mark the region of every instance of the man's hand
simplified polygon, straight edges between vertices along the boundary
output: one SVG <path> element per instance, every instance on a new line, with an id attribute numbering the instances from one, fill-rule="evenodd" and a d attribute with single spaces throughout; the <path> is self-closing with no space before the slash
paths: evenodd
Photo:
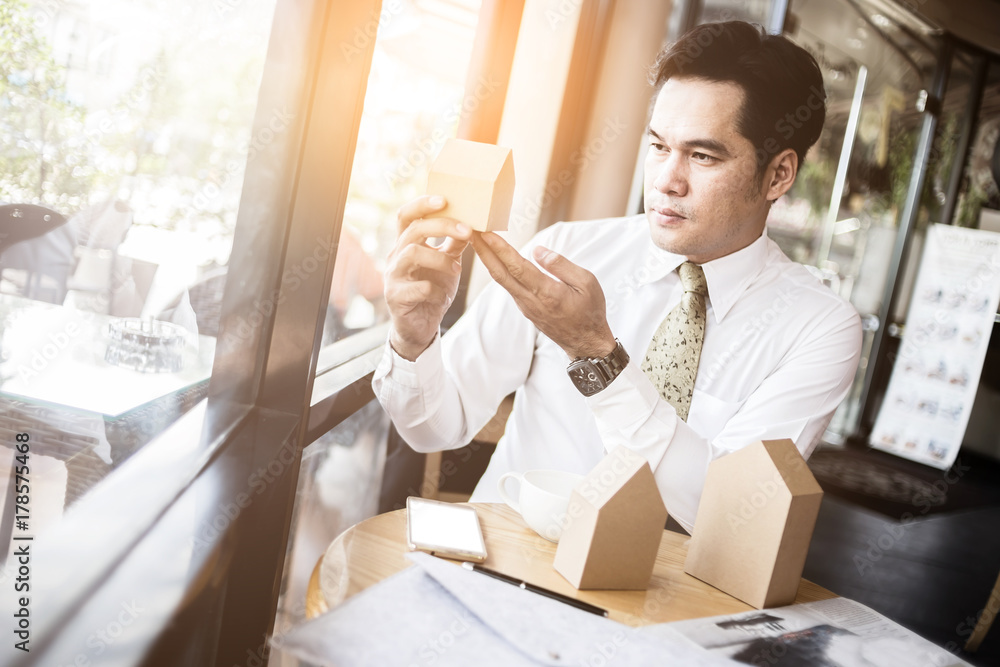
<path id="1" fill-rule="evenodd" d="M 607 322 L 605 296 L 595 276 L 556 253 L 541 247 L 536 247 L 533 254 L 540 265 L 558 279 L 547 276 L 495 233 L 473 234 L 472 241 L 474 248 L 495 281 L 510 293 L 522 313 L 572 358 L 585 357 L 602 357 L 611 353 L 616 345 L 614 336 Z"/>
<path id="2" fill-rule="evenodd" d="M 423 196 L 405 204 L 399 211 L 397 243 L 389 256 L 385 277 L 385 297 L 392 322 L 390 343 L 397 354 L 411 361 L 416 359 L 432 342 L 438 331 L 443 317 L 455 297 L 461 274 L 461 256 L 471 237 L 471 229 L 453 219 L 425 217 L 445 207 L 444 197 Z M 440 246 L 431 246 L 428 239 L 446 237 Z"/>

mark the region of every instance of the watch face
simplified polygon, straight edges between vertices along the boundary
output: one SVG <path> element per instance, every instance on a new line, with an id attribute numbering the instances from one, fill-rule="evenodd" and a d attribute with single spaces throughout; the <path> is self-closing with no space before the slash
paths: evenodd
<path id="1" fill-rule="evenodd" d="M 568 373 L 577 388 L 585 396 L 590 396 L 597 393 L 606 387 L 603 380 L 592 363 L 587 360 L 579 360 L 572 363 L 568 369 Z"/>

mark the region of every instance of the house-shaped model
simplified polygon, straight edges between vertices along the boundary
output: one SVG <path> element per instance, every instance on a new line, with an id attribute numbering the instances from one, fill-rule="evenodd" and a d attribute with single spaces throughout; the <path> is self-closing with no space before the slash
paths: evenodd
<path id="1" fill-rule="evenodd" d="M 686 572 L 759 609 L 790 604 L 795 599 L 823 493 L 793 441 L 785 440 L 761 441 L 721 457 L 710 464 L 685 565 Z"/>
<path id="2" fill-rule="evenodd" d="M 648 462 L 641 456 L 620 445 L 602 460 L 573 491 L 568 508 L 567 523 L 559 542 L 554 561 L 554 568 L 578 589 L 604 589 L 643 590 L 648 587 L 667 517 L 667 513 Z"/>
<path id="3" fill-rule="evenodd" d="M 507 229 L 514 191 L 514 170 L 511 150 L 493 145 L 457 139 L 449 139 L 433 163 L 428 178 L 427 194 L 442 195 L 447 199 L 447 206 L 437 215 L 453 218 L 478 231 L 503 231 Z"/>

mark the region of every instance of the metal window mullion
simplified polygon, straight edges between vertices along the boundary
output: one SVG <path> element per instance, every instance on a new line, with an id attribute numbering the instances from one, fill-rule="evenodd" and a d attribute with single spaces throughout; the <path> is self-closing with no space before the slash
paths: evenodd
<path id="1" fill-rule="evenodd" d="M 322 338 L 322 333 L 373 51 L 381 4 L 380 0 L 355 0 L 349 3 L 312 2 L 314 19 L 323 27 L 318 55 L 309 73 L 310 83 L 293 189 L 283 238 L 281 266 L 266 345 L 267 350 L 255 405 L 261 415 L 287 416 L 298 421 L 293 436 L 278 440 L 256 438 L 248 441 L 237 465 L 249 463 L 251 470 L 273 465 L 275 477 L 239 517 L 222 607 L 222 620 L 216 664 L 237 664 L 271 632 L 278 601 L 303 445 L 307 437 L 310 404 Z M 367 41 L 357 39 L 358 33 L 371 35 Z"/>
<path id="2" fill-rule="evenodd" d="M 340 46 L 347 44 L 354 48 L 350 30 L 344 34 L 344 26 L 362 26 L 378 13 L 378 0 L 338 4 L 336 20 L 331 20 L 320 61 L 309 119 L 303 139 L 301 161 L 289 225 L 289 233 L 272 334 L 259 404 L 263 407 L 303 415 L 307 412 L 315 375 L 339 238 L 347 196 L 374 41 L 370 42 L 367 52 L 347 57 Z"/>
<path id="3" fill-rule="evenodd" d="M 210 414 L 243 414 L 257 403 L 265 373 L 281 279 L 283 275 L 293 199 L 296 191 L 307 118 L 324 31 L 322 17 L 327 14 L 329 3 L 324 1 L 277 0 L 250 139 L 250 145 L 222 306 L 219 331 L 209 390 Z M 206 419 L 206 440 L 212 440 L 212 430 L 220 428 L 219 419 Z"/>
<path id="4" fill-rule="evenodd" d="M 789 0 L 772 0 L 768 18 L 767 32 L 770 34 L 779 35 L 783 33 L 788 11 Z"/>

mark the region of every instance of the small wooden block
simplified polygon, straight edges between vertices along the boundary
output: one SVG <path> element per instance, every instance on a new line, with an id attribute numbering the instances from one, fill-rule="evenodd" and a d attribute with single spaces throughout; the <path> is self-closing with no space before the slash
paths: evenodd
<path id="1" fill-rule="evenodd" d="M 800 453 L 790 439 L 758 442 L 713 461 L 709 466 L 684 571 L 758 609 L 792 604 L 795 599 L 823 493 Z"/>
<path id="2" fill-rule="evenodd" d="M 558 545 L 553 568 L 578 589 L 646 590 L 649 584 L 666 519 L 667 513 L 648 462 L 643 457 L 620 445 L 602 460 L 573 491 L 568 508 L 567 523 Z"/>
<path id="3" fill-rule="evenodd" d="M 478 231 L 503 231 L 507 229 L 514 189 L 514 170 L 511 150 L 493 145 L 457 139 L 449 139 L 432 165 L 428 178 L 427 194 L 446 197 L 447 205 L 438 215 L 453 218 Z"/>

